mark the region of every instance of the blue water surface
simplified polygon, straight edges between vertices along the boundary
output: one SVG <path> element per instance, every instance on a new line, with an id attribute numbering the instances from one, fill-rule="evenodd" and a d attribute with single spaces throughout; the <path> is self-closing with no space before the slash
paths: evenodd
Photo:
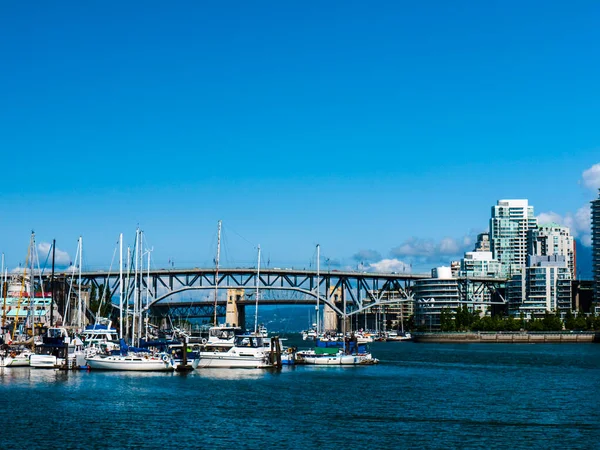
<path id="1" fill-rule="evenodd" d="M 422 344 L 395 342 L 372 344 L 371 351 L 382 361 L 378 366 L 355 367 L 285 367 L 280 371 L 231 369 L 207 369 L 186 374 L 107 372 L 72 372 L 24 368 L 0 369 L 0 413 L 6 425 L 0 435 L 0 448 L 254 448 L 352 449 L 356 448 L 499 449 L 543 448 L 600 449 L 600 344 Z"/>

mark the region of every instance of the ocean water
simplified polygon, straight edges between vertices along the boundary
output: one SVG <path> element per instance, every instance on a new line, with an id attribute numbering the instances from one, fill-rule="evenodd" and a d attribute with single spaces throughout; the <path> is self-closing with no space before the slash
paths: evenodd
<path id="1" fill-rule="evenodd" d="M 261 448 L 344 449 L 349 448 L 510 449 L 600 449 L 600 344 L 421 344 L 398 342 L 372 344 L 371 351 L 382 361 L 378 366 L 355 367 L 285 367 L 281 371 L 208 369 L 187 374 L 104 372 L 70 372 L 24 368 L 0 369 L 0 412 L 4 425 L 0 438 L 0 449 L 17 448 Z"/>

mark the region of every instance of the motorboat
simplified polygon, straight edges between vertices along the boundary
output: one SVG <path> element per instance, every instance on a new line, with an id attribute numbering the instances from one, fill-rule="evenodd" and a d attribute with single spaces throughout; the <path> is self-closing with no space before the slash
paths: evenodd
<path id="1" fill-rule="evenodd" d="M 19 350 L 17 349 L 7 349 L 0 354 L 0 367 L 26 367 L 30 365 L 29 358 L 32 353 L 30 350 L 26 349 Z"/>
<path id="2" fill-rule="evenodd" d="M 317 324 L 313 323 L 311 328 L 307 330 L 303 330 L 301 333 L 303 340 L 313 340 L 317 339 L 318 335 L 317 330 Z"/>
<path id="3" fill-rule="evenodd" d="M 394 342 L 397 341 L 408 341 L 412 340 L 412 336 L 411 333 L 407 332 L 403 333 L 399 333 L 396 331 L 390 331 L 386 333 L 386 335 L 385 340 Z"/>
<path id="4" fill-rule="evenodd" d="M 61 327 L 49 327 L 43 337 L 41 342 L 35 343 L 35 353 L 29 356 L 29 365 L 34 368 L 49 368 L 70 367 L 76 364 L 77 355 L 83 355 L 83 342 L 77 337 L 73 338 L 69 337 L 67 330 Z"/>
<path id="5" fill-rule="evenodd" d="M 270 358 L 270 350 L 265 347 L 265 339 L 259 334 L 244 334 L 240 335 L 235 335 L 233 345 L 228 349 L 207 343 L 200 351 L 198 369 L 210 368 L 266 368 L 274 366 Z"/>
<path id="6" fill-rule="evenodd" d="M 316 340 L 314 349 L 297 351 L 295 354 L 296 364 L 323 365 L 341 365 L 346 366 L 375 364 L 379 362 L 377 359 L 372 357 L 371 353 L 366 351 L 366 345 L 358 343 L 356 339 L 352 340 L 348 339 L 346 340 Z"/>
<path id="7" fill-rule="evenodd" d="M 372 357 L 371 353 L 353 354 L 347 354 L 341 349 L 335 349 L 335 352 L 320 352 L 318 348 L 315 350 L 306 350 L 296 352 L 296 363 L 299 364 L 315 365 L 338 366 L 351 366 L 377 364 L 378 360 Z"/>
<path id="8" fill-rule="evenodd" d="M 110 354 L 115 351 L 119 350 L 119 337 L 116 329 L 111 328 L 112 323 L 111 319 L 99 317 L 94 324 L 87 325 L 81 334 L 83 339 L 86 355 L 91 356 L 97 353 L 101 353 Z"/>

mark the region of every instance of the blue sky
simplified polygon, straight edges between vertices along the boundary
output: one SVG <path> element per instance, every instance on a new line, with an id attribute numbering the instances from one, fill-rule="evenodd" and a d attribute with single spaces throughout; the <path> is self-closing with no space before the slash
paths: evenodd
<path id="1" fill-rule="evenodd" d="M 123 2 L 5 3 L 0 6 L 0 51 L 2 55 L 0 118 L 0 144 L 3 156 L 0 245 L 10 267 L 24 261 L 31 229 L 40 244 L 55 238 L 64 260 L 74 258 L 78 235 L 84 238 L 84 268 L 108 267 L 120 232 L 131 242 L 138 223 L 147 235 L 156 267 L 212 265 L 218 219 L 224 223 L 224 264 L 253 265 L 258 242 L 271 266 L 307 266 L 314 257 L 316 243 L 330 263 L 346 266 L 397 258 L 421 272 L 470 248 L 473 235 L 486 229 L 491 207 L 499 198 L 528 198 L 538 214 L 571 224 L 582 239 L 586 239 L 585 219 L 581 212 L 600 187 L 600 111 L 599 4 L 595 2 L 351 2 Z"/>

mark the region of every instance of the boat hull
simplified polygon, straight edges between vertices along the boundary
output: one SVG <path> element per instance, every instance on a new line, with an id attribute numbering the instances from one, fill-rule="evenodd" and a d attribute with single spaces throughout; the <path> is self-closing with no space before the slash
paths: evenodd
<path id="1" fill-rule="evenodd" d="M 326 366 L 351 366 L 377 364 L 378 360 L 372 358 L 371 354 L 348 355 L 342 354 L 335 354 L 331 355 L 325 354 L 316 354 L 312 351 L 303 354 L 298 352 L 296 362 L 298 364 Z"/>
<path id="2" fill-rule="evenodd" d="M 174 367 L 171 361 L 165 361 L 161 359 L 127 358 L 110 356 L 108 357 L 96 357 L 98 356 L 86 359 L 87 365 L 93 370 L 124 371 L 173 371 Z"/>
<path id="3" fill-rule="evenodd" d="M 53 369 L 63 364 L 64 364 L 64 359 L 51 355 L 32 354 L 29 358 L 29 366 L 33 368 L 38 368 Z"/>
<path id="4" fill-rule="evenodd" d="M 236 355 L 238 356 L 225 355 L 201 355 L 199 361 L 197 368 L 199 369 L 214 368 L 265 368 L 272 367 L 272 364 L 267 361 L 264 357 L 244 356 Z"/>

